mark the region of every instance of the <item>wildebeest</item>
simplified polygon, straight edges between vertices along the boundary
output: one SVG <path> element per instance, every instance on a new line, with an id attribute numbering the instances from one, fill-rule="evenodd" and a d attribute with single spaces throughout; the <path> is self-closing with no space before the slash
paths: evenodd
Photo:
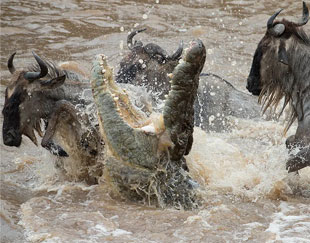
<path id="1" fill-rule="evenodd" d="M 140 41 L 133 42 L 133 38 L 136 34 L 146 30 L 147 29 L 139 29 L 141 30 L 132 31 L 127 38 L 127 45 L 131 52 L 120 61 L 120 68 L 116 76 L 116 82 L 121 83 L 130 83 L 139 86 L 143 85 L 153 92 L 158 92 L 159 97 L 163 98 L 164 95 L 169 91 L 170 87 L 165 84 L 169 83 L 169 78 L 167 77 L 167 73 L 171 73 L 181 57 L 183 49 L 183 43 L 181 42 L 176 52 L 170 55 L 162 48 L 158 45 L 153 43 L 149 43 L 145 45 Z"/>
<path id="2" fill-rule="evenodd" d="M 82 72 L 68 70 L 71 65 L 67 65 L 67 69 L 62 69 L 61 66 L 57 67 L 54 63 L 44 60 L 34 53 L 32 54 L 38 63 L 18 72 L 13 65 L 15 53 L 10 56 L 8 62 L 8 68 L 12 75 L 11 80 L 5 91 L 5 101 L 3 109 L 3 126 L 2 131 L 4 144 L 8 146 L 14 146 L 19 147 L 22 140 L 22 135 L 29 137 L 33 143 L 37 145 L 37 139 L 35 131 L 42 137 L 41 145 L 57 156 L 62 157 L 63 166 L 68 176 L 73 179 L 82 180 L 86 180 L 91 183 L 95 182 L 98 176 L 93 174 L 97 165 L 97 159 L 102 150 L 102 142 L 96 126 L 97 122 L 95 116 L 91 116 L 94 112 L 85 113 L 86 109 L 90 109 L 94 107 L 88 79 Z"/>
<path id="3" fill-rule="evenodd" d="M 260 108 L 255 99 L 255 98 L 234 88 L 230 83 L 217 75 L 209 73 L 203 73 L 200 77 L 198 92 L 198 97 L 195 102 L 195 126 L 199 126 L 206 131 L 214 131 L 218 132 L 231 129 L 229 125 L 230 121 L 229 116 L 233 116 L 239 118 L 255 118 L 260 116 Z M 183 49 L 181 43 L 178 49 L 173 55 L 169 56 L 165 50 L 154 43 L 150 43 L 144 46 L 141 41 L 137 41 L 133 42 L 133 37 L 145 29 L 132 31 L 127 37 L 127 41 L 130 52 L 120 61 L 120 68 L 116 77 L 117 83 L 129 83 L 138 86 L 144 86 L 147 90 L 151 91 L 155 105 L 162 107 L 161 103 L 170 90 L 170 78 L 166 75 L 172 72 L 181 57 Z M 134 96 L 140 98 L 140 95 Z"/>
<path id="4" fill-rule="evenodd" d="M 282 10 L 277 12 L 271 16 L 267 23 L 267 30 L 265 35 L 259 43 L 255 52 L 249 76 L 247 82 L 247 89 L 254 95 L 259 95 L 259 101 L 263 103 L 264 111 L 269 107 L 278 105 L 281 99 L 284 98 L 284 104 L 280 116 L 285 107 L 290 103 L 291 113 L 285 132 L 297 118 L 298 126 L 295 135 L 287 139 L 286 144 L 289 149 L 299 146 L 301 149 L 297 155 L 291 157 L 288 161 L 286 165 L 289 172 L 293 172 L 310 165 L 310 67 L 310 36 L 304 32 L 303 26 L 309 21 L 309 11 L 304 1 L 303 4 L 303 12 L 302 19 L 297 23 L 284 19 L 280 21 L 274 21 L 277 16 Z"/>

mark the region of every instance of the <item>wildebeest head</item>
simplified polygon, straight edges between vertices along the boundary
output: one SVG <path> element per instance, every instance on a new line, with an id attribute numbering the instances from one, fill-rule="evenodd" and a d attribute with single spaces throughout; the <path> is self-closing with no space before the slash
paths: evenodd
<path id="1" fill-rule="evenodd" d="M 2 113 L 4 118 L 2 131 L 4 144 L 8 146 L 20 146 L 22 139 L 22 135 L 26 135 L 28 137 L 36 144 L 37 144 L 36 138 L 34 133 L 34 129 L 41 135 L 40 123 L 41 117 L 37 117 L 34 115 L 37 108 L 36 102 L 41 102 L 37 99 L 31 99 L 35 92 L 58 87 L 64 83 L 66 76 L 64 75 L 56 75 L 57 77 L 49 79 L 43 77 L 49 77 L 48 73 L 49 71 L 48 65 L 37 55 L 33 51 L 33 55 L 37 62 L 37 64 L 29 68 L 29 70 L 16 71 L 16 70 L 13 64 L 13 60 L 16 53 L 13 53 L 8 60 L 8 69 L 12 75 L 11 80 L 5 91 L 5 101 Z"/>
<path id="2" fill-rule="evenodd" d="M 247 81 L 247 89 L 254 95 L 261 95 L 263 89 L 277 81 L 277 76 L 280 77 L 289 67 L 289 61 L 287 49 L 291 42 L 294 41 L 308 45 L 310 44 L 309 39 L 301 27 L 307 23 L 309 19 L 309 11 L 304 1 L 303 4 L 303 15 L 301 20 L 297 23 L 292 22 L 284 19 L 281 21 L 274 21 L 277 16 L 282 10 L 277 12 L 271 16 L 267 23 L 267 30 L 265 35 L 259 43 L 254 55 L 250 72 Z"/>
<path id="3" fill-rule="evenodd" d="M 160 95 L 165 94 L 169 91 L 170 87 L 169 82 L 169 78 L 167 77 L 167 73 L 171 73 L 177 64 L 182 55 L 183 47 L 183 43 L 181 42 L 177 50 L 174 54 L 170 55 L 163 49 L 156 44 L 152 43 L 145 45 L 140 41 L 133 41 L 133 37 L 137 34 L 147 29 L 142 29 L 131 32 L 128 36 L 127 39 L 127 45 L 131 52 L 121 60 L 120 67 L 115 80 L 119 83 L 130 83 L 135 85 L 139 85 L 146 86 L 148 90 L 159 92 Z"/>

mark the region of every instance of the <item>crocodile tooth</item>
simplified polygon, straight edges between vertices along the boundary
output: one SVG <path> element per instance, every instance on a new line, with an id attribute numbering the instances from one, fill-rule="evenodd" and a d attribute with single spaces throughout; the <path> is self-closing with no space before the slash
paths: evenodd
<path id="1" fill-rule="evenodd" d="M 169 74 L 166 75 L 171 79 L 173 78 L 173 73 L 169 73 Z"/>

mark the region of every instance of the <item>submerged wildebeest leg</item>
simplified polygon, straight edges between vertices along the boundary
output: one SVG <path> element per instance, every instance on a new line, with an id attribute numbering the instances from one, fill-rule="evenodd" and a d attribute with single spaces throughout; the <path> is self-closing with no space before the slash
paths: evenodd
<path id="1" fill-rule="evenodd" d="M 289 159 L 286 164 L 286 166 L 289 172 L 292 172 L 297 171 L 307 166 L 310 166 L 310 136 L 309 138 L 310 130 L 310 116 L 308 116 L 301 122 L 299 122 L 295 135 L 293 135 L 286 140 L 286 144 L 287 148 L 291 151 L 296 148 L 298 148 L 301 150 L 295 155 L 291 155 Z"/>
<path id="2" fill-rule="evenodd" d="M 53 154 L 64 157 L 70 157 L 71 163 L 66 163 L 66 158 L 58 159 L 56 166 L 65 170 L 69 177 L 86 180 L 88 183 L 92 184 L 97 183 L 98 178 L 102 175 L 103 165 L 102 163 L 96 160 L 96 156 L 101 152 L 97 146 L 97 141 L 101 139 L 99 134 L 88 125 L 80 123 L 83 119 L 73 105 L 69 102 L 63 100 L 56 103 L 56 107 L 54 112 L 49 120 L 47 128 L 41 143 L 41 145 L 52 152 Z M 71 151 L 69 156 L 66 151 Z"/>
<path id="3" fill-rule="evenodd" d="M 55 106 L 56 106 L 55 110 L 52 115 L 50 119 L 48 120 L 48 124 L 44 135 L 41 142 L 41 146 L 49 150 L 52 154 L 57 155 L 63 157 L 67 157 L 69 156 L 65 150 L 59 145 L 54 143 L 53 138 L 58 127 L 62 127 L 65 129 L 73 129 L 72 124 L 74 124 L 74 130 L 78 131 L 81 129 L 81 125 L 78 121 L 77 112 L 73 105 L 69 102 L 65 101 L 58 101 Z"/>

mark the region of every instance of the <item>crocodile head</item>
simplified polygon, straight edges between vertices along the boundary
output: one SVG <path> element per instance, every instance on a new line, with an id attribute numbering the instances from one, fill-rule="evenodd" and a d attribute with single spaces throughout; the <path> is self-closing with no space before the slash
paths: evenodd
<path id="1" fill-rule="evenodd" d="M 97 106 L 100 129 L 105 141 L 107 150 L 105 165 L 106 175 L 120 193 L 131 199 L 138 200 L 144 200 L 150 203 L 162 206 L 168 205 L 187 209 L 192 208 L 196 205 L 196 193 L 194 189 L 194 183 L 184 168 L 186 164 L 184 156 L 190 152 L 193 141 L 194 113 L 194 103 L 199 82 L 199 75 L 204 65 L 206 53 L 203 43 L 199 40 L 195 40 L 190 43 L 183 57 L 170 76 L 171 80 L 171 89 L 166 98 L 163 113 L 148 117 L 136 110 L 130 102 L 126 91 L 118 87 L 113 79 L 113 70 L 107 65 L 107 58 L 103 55 L 97 55 L 93 63 L 91 78 L 91 83 L 95 102 Z"/>

